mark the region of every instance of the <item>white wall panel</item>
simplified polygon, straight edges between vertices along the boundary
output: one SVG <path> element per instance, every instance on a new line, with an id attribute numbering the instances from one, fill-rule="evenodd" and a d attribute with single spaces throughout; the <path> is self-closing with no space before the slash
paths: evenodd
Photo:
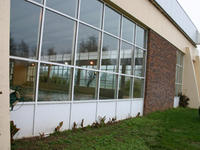
<path id="1" fill-rule="evenodd" d="M 35 123 L 35 135 L 39 135 L 39 133 L 50 133 L 54 132 L 54 130 L 58 125 L 61 121 L 63 121 L 63 125 L 61 129 L 61 130 L 65 130 L 69 128 L 69 118 L 70 108 L 70 104 L 62 103 L 60 104 L 38 104 L 36 108 Z"/>
<path id="2" fill-rule="evenodd" d="M 131 105 L 131 101 L 118 101 L 117 104 L 117 120 L 120 120 L 125 119 L 129 117 L 130 117 L 130 113 L 131 109 L 130 111 Z"/>
<path id="3" fill-rule="evenodd" d="M 80 126 L 82 119 L 84 119 L 84 126 L 91 125 L 94 121 L 95 123 L 96 107 L 96 102 L 84 103 L 80 102 L 82 103 L 74 103 L 72 107 L 71 118 L 71 127 L 73 127 L 73 123 L 76 122 L 78 125 L 79 128 Z"/>
<path id="4" fill-rule="evenodd" d="M 32 135 L 33 127 L 33 116 L 34 104 L 26 105 L 28 104 L 18 104 L 14 107 L 13 111 L 10 112 L 10 116 L 11 118 L 9 119 L 14 121 L 14 125 L 15 123 L 18 129 L 19 127 L 20 129 L 17 133 L 14 138 L 15 138 L 30 137 L 34 135 Z"/>
<path id="5" fill-rule="evenodd" d="M 108 120 L 117 116 L 115 116 L 115 111 L 116 101 L 108 101 L 102 102 L 101 100 L 98 105 L 97 117 L 100 118 L 98 117 L 102 117 L 106 116 L 106 121 L 110 121 Z"/>
<path id="6" fill-rule="evenodd" d="M 142 99 L 134 99 L 132 102 L 132 115 L 131 113 L 132 117 L 138 116 L 137 115 L 139 112 L 141 117 L 143 114 L 143 106 L 144 100 Z"/>

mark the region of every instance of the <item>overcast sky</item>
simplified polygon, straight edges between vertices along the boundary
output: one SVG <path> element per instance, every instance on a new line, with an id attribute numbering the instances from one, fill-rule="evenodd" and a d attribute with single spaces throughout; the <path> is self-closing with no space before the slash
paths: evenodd
<path id="1" fill-rule="evenodd" d="M 178 1 L 183 8 L 191 19 L 197 28 L 198 28 L 199 32 L 200 32 L 200 0 L 178 0 Z M 200 46 L 198 46 L 199 51 L 200 50 Z"/>

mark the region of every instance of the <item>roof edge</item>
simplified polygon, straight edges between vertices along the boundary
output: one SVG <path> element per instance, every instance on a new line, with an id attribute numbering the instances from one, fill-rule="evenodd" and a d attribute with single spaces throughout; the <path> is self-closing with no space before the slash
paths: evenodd
<path id="1" fill-rule="evenodd" d="M 148 0 L 165 16 L 166 17 L 167 17 L 172 24 L 175 25 L 175 26 L 186 38 L 193 46 L 197 47 L 198 44 L 200 44 L 200 34 L 197 29 L 197 27 L 196 30 L 197 34 L 196 35 L 196 40 L 198 41 L 194 41 L 180 26 L 179 24 L 178 26 L 178 23 L 165 11 L 159 3 L 154 0 Z M 190 20 L 192 24 L 196 27 L 189 17 L 186 13 L 187 16 Z M 180 5 L 179 2 L 178 4 Z M 182 6 L 181 8 L 183 9 Z"/>

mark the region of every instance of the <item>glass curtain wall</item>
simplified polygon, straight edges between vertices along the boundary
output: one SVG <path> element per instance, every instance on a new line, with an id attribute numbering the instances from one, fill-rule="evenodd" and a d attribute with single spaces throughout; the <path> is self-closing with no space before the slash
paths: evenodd
<path id="1" fill-rule="evenodd" d="M 20 101 L 59 101 L 88 100 L 123 99 L 142 98 L 144 94 L 145 68 L 147 49 L 146 48 L 146 30 L 122 14 L 111 8 L 107 4 L 97 0 L 11 0 L 11 16 L 10 39 L 10 87 L 12 92 L 19 91 L 22 98 Z"/>
<path id="2" fill-rule="evenodd" d="M 183 86 L 182 82 L 183 68 L 183 61 L 184 55 L 181 51 L 177 51 L 176 54 L 176 73 L 175 88 L 175 96 L 180 96 L 178 95 L 182 93 L 182 84 Z"/>

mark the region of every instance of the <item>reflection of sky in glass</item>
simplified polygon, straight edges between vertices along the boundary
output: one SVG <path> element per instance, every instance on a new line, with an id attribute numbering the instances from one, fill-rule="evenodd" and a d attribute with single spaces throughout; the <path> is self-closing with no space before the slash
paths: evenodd
<path id="1" fill-rule="evenodd" d="M 100 1 L 92 0 L 82 0 L 81 3 L 80 18 L 83 21 L 97 27 L 100 27 L 102 12 L 102 3 L 98 2 Z"/>
<path id="2" fill-rule="evenodd" d="M 109 32 L 117 36 L 119 36 L 120 22 L 120 14 L 119 14 L 110 8 L 106 6 L 105 10 L 105 14 L 104 27 L 105 31 Z"/>
<path id="3" fill-rule="evenodd" d="M 43 3 L 43 0 L 33 0 L 39 3 Z"/>
<path id="4" fill-rule="evenodd" d="M 53 49 L 53 52 L 57 54 L 64 54 L 68 53 L 71 54 L 72 50 L 73 37 L 74 29 L 74 22 L 64 17 L 49 11 L 46 11 L 45 20 L 43 41 L 42 54 L 43 55 L 52 55 L 50 54 L 49 53 L 49 49 Z"/>
<path id="5" fill-rule="evenodd" d="M 134 42 L 134 32 L 135 24 L 129 20 L 127 18 L 123 17 L 123 25 L 122 34 L 122 38 L 131 42 Z"/>
<path id="6" fill-rule="evenodd" d="M 77 5 L 77 0 L 47 0 L 46 4 L 47 6 L 52 8 L 56 10 L 71 16 L 74 17 L 75 17 Z"/>
<path id="7" fill-rule="evenodd" d="M 145 44 L 145 30 L 142 28 L 138 26 L 136 28 L 136 45 L 137 45 L 144 48 Z"/>
<path id="8" fill-rule="evenodd" d="M 15 44 L 18 45 L 23 41 L 28 47 L 29 51 L 29 55 L 35 56 L 36 55 L 36 51 L 35 50 L 37 46 L 38 30 L 40 12 L 40 8 L 36 6 L 24 1 L 25 0 L 12 0 L 11 3 L 11 22 L 10 27 L 11 37 L 14 41 Z M 12 56 L 12 51 L 11 54 Z M 24 56 L 27 57 L 29 56 Z"/>

